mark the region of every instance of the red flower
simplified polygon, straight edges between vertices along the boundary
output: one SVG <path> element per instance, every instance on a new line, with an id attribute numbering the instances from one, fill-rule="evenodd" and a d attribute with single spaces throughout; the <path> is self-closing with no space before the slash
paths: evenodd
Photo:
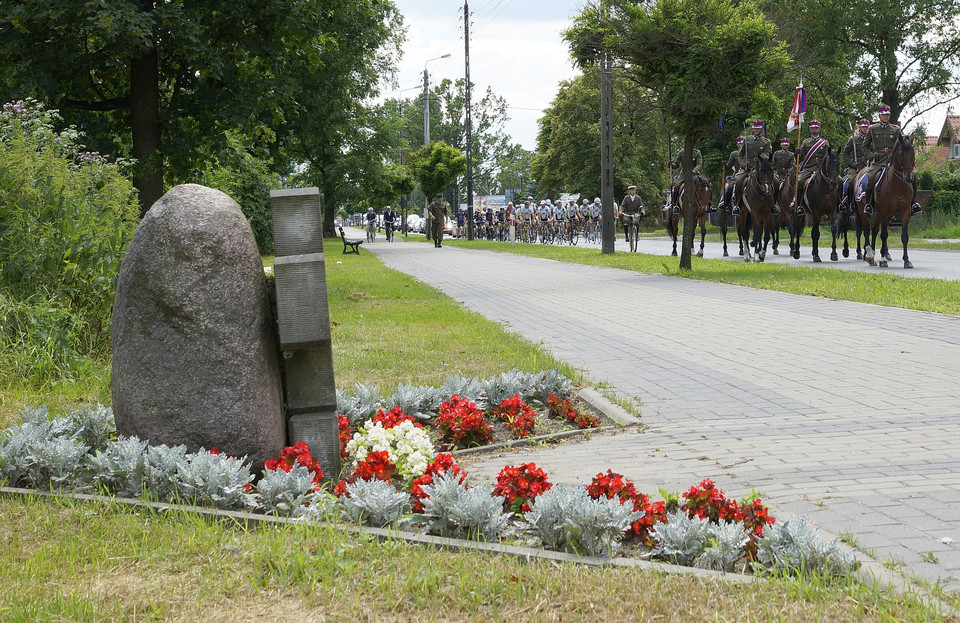
<path id="1" fill-rule="evenodd" d="M 514 396 L 505 400 L 495 409 L 491 413 L 496 417 L 506 422 L 506 425 L 514 438 L 522 438 L 532 435 L 536 421 L 536 414 L 516 393 Z"/>
<path id="2" fill-rule="evenodd" d="M 637 492 L 634 483 L 620 474 L 608 470 L 606 474 L 599 473 L 587 487 L 588 494 L 595 499 L 603 497 L 609 499 L 618 498 L 621 504 L 631 503 L 634 511 L 640 511 L 644 514 L 632 524 L 627 533 L 631 533 L 647 545 L 652 544 L 651 529 L 656 522 L 666 522 L 665 502 L 651 502 L 646 494 Z"/>
<path id="3" fill-rule="evenodd" d="M 548 482 L 546 473 L 532 462 L 516 466 L 505 466 L 497 476 L 497 484 L 491 494 L 505 498 L 505 507 L 517 513 L 529 512 L 530 508 L 530 503 L 534 501 L 538 495 L 550 489 L 553 485 Z"/>
<path id="4" fill-rule="evenodd" d="M 441 453 L 436 455 L 435 459 L 428 465 L 423 475 L 420 476 L 412 481 L 410 492 L 415 500 L 411 510 L 416 513 L 423 513 L 423 507 L 422 501 L 428 497 L 421 486 L 433 484 L 435 476 L 448 472 L 459 475 L 459 482 L 463 482 L 466 478 L 466 474 L 459 465 L 456 464 L 452 455 L 447 453 Z"/>
<path id="5" fill-rule="evenodd" d="M 404 414 L 398 406 L 394 406 L 389 412 L 384 412 L 381 408 L 373 419 L 374 423 L 381 423 L 384 429 L 389 429 L 394 427 L 405 421 L 411 421 L 418 429 L 423 427 L 414 417 Z"/>
<path id="6" fill-rule="evenodd" d="M 334 495 L 339 497 L 347 493 L 346 486 L 360 480 L 379 480 L 390 482 L 396 470 L 396 466 L 390 461 L 389 454 L 385 450 L 384 451 L 370 452 L 364 460 L 358 462 L 352 473 L 344 480 L 340 481 L 334 488 Z"/>
<path id="7" fill-rule="evenodd" d="M 345 459 L 348 457 L 348 453 L 346 449 L 347 443 L 351 440 L 355 430 L 351 425 L 349 418 L 342 414 L 338 414 L 339 441 L 341 457 Z"/>
<path id="8" fill-rule="evenodd" d="M 265 469 L 272 471 L 279 469 L 285 472 L 290 472 L 295 464 L 305 467 L 313 474 L 313 482 L 318 486 L 324 475 L 318 460 L 310 454 L 309 446 L 304 442 L 300 441 L 292 446 L 285 447 L 277 459 L 267 459 L 264 464 Z"/>
<path id="9" fill-rule="evenodd" d="M 597 416 L 584 412 L 581 406 L 573 404 L 571 400 L 567 398 L 562 399 L 551 393 L 547 398 L 547 403 L 550 416 L 568 420 L 580 428 L 591 428 L 599 426 L 601 422 Z"/>
<path id="10" fill-rule="evenodd" d="M 475 404 L 454 394 L 450 400 L 442 404 L 436 419 L 437 431 L 443 440 L 456 446 L 469 445 L 484 445 L 492 442 L 493 430 L 483 413 Z"/>

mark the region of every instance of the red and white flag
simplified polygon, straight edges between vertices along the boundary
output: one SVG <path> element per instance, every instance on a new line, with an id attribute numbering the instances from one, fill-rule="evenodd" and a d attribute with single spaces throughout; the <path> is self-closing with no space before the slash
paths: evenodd
<path id="1" fill-rule="evenodd" d="M 803 122 L 806 109 L 806 92 L 802 83 L 796 88 L 795 99 L 787 125 L 788 132 L 798 129 Z"/>

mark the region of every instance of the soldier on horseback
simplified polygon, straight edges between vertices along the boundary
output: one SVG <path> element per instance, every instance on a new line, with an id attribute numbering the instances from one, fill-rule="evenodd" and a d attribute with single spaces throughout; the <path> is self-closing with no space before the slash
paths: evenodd
<path id="1" fill-rule="evenodd" d="M 858 185 L 858 199 L 865 195 L 867 199 L 863 212 L 865 216 L 871 217 L 873 213 L 873 206 L 875 202 L 874 191 L 878 174 L 884 167 L 901 133 L 900 126 L 889 122 L 891 112 L 889 106 L 881 105 L 877 110 L 880 121 L 869 126 L 863 144 L 866 159 L 870 164 Z M 911 207 L 914 215 L 921 213 L 922 209 L 919 204 L 913 203 Z"/>
<path id="2" fill-rule="evenodd" d="M 678 194 L 683 182 L 683 175 L 682 152 L 680 152 L 670 165 L 674 174 L 670 197 L 668 206 L 672 206 L 672 212 L 679 215 L 680 207 L 678 200 Z M 702 166 L 702 154 L 696 147 L 693 151 L 693 173 L 699 173 Z"/>
<path id="3" fill-rule="evenodd" d="M 871 123 L 866 119 L 862 119 L 857 122 L 857 132 L 849 138 L 842 152 L 842 156 L 845 167 L 842 197 L 839 207 L 841 213 L 846 213 L 853 202 L 853 188 L 857 173 L 867 165 L 864 147 L 865 135 Z"/>
<path id="4" fill-rule="evenodd" d="M 774 167 L 775 183 L 775 200 L 779 198 L 780 188 L 785 179 L 786 175 L 790 168 L 795 162 L 795 154 L 789 148 L 790 142 L 789 138 L 784 137 L 780 139 L 779 143 L 781 148 L 773 154 L 772 162 Z M 775 204 L 773 211 L 774 215 L 779 213 L 779 206 Z"/>
<path id="5" fill-rule="evenodd" d="M 745 166 L 735 174 L 732 186 L 721 201 L 721 205 L 729 206 L 727 213 L 736 216 L 740 213 L 739 204 L 739 196 L 742 191 L 743 180 L 756 167 L 758 158 L 761 154 L 772 155 L 772 142 L 767 138 L 761 135 L 765 125 L 762 120 L 755 120 L 752 125 L 753 135 L 745 139 L 738 153 L 738 157 Z M 731 195 L 733 200 L 728 200 Z"/>
<path id="6" fill-rule="evenodd" d="M 819 121 L 813 120 L 808 125 L 811 136 L 804 141 L 797 152 L 801 159 L 800 170 L 797 185 L 797 197 L 803 197 L 805 184 L 812 174 L 819 169 L 830 147 L 828 141 L 820 136 L 821 125 Z M 805 214 L 801 201 L 797 201 L 796 212 L 798 216 Z"/>
<path id="7" fill-rule="evenodd" d="M 744 136 L 737 136 L 735 140 L 737 145 L 737 149 L 731 152 L 725 166 L 731 170 L 731 174 L 727 176 L 721 195 L 721 199 L 717 206 L 717 208 L 725 211 L 727 215 L 731 214 L 731 207 L 728 200 L 732 189 L 732 181 L 739 170 L 746 166 L 740 155 L 740 148 L 743 144 L 744 140 Z"/>

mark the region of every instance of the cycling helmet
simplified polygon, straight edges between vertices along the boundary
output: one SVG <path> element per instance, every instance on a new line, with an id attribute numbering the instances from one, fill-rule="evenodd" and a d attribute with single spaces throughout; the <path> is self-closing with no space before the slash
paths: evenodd
<path id="1" fill-rule="evenodd" d="M 594 204 L 601 204 L 601 198 L 597 197 L 594 200 Z"/>
<path id="2" fill-rule="evenodd" d="M 585 205 L 589 205 L 589 200 L 585 198 L 582 201 L 582 205 L 587 206 Z"/>

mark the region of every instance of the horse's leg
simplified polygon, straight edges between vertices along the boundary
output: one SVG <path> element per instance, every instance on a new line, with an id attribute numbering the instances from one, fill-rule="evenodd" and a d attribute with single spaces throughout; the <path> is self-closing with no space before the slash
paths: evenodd
<path id="1" fill-rule="evenodd" d="M 737 218 L 738 236 L 741 248 L 741 253 L 744 257 L 744 262 L 752 262 L 753 260 L 750 247 L 750 225 L 748 221 L 749 213 L 744 210 Z"/>
<path id="2" fill-rule="evenodd" d="M 804 228 L 805 216 L 801 215 L 797 215 L 795 218 L 795 234 L 791 238 L 796 241 L 792 244 L 793 256 L 794 259 L 800 259 L 800 241 Z"/>
<path id="3" fill-rule="evenodd" d="M 888 267 L 888 261 L 887 257 L 889 254 L 887 242 L 888 238 L 888 226 L 885 220 L 880 227 L 881 246 L 880 251 L 880 258 L 878 261 L 880 267 Z"/>
<path id="4" fill-rule="evenodd" d="M 876 255 L 874 251 L 877 237 L 881 226 L 874 216 L 868 222 L 870 226 L 865 237 L 864 244 L 864 257 L 872 267 L 876 265 Z"/>
<path id="5" fill-rule="evenodd" d="M 770 213 L 765 221 L 763 236 L 764 234 L 763 246 L 760 257 L 765 258 L 769 242 L 773 235 L 773 231 L 776 226 L 774 222 L 776 217 Z"/>
<path id="6" fill-rule="evenodd" d="M 704 256 L 705 236 L 706 232 L 705 221 L 705 217 L 701 217 L 700 222 L 700 229 L 701 237 L 699 251 L 697 256 L 702 258 Z"/>
<path id="7" fill-rule="evenodd" d="M 721 231 L 723 247 L 723 257 L 728 257 L 727 238 L 727 216 L 724 211 L 720 209 Z"/>
<path id="8" fill-rule="evenodd" d="M 904 268 L 907 269 L 913 268 L 913 264 L 909 260 L 907 251 L 909 239 L 909 220 L 902 225 L 901 236 L 901 240 L 903 247 L 903 254 Z"/>
<path id="9" fill-rule="evenodd" d="M 835 214 L 831 221 L 832 249 L 831 255 L 830 257 L 831 261 L 838 261 L 837 246 L 837 239 L 838 219 Z"/>
<path id="10" fill-rule="evenodd" d="M 848 238 L 849 226 L 849 218 L 847 213 L 839 213 L 836 220 L 839 225 L 840 231 L 843 236 L 843 249 L 842 253 L 845 258 L 849 257 L 849 242 Z"/>
<path id="11" fill-rule="evenodd" d="M 863 221 L 858 206 L 855 212 L 855 231 L 857 243 L 857 260 L 864 260 L 864 250 L 861 245 L 861 239 L 863 236 L 864 247 L 866 243 L 866 235 Z"/>
<path id="12" fill-rule="evenodd" d="M 820 222 L 820 217 L 819 219 L 815 213 L 814 216 L 811 231 L 812 258 L 815 263 L 821 262 L 819 255 Z"/>

